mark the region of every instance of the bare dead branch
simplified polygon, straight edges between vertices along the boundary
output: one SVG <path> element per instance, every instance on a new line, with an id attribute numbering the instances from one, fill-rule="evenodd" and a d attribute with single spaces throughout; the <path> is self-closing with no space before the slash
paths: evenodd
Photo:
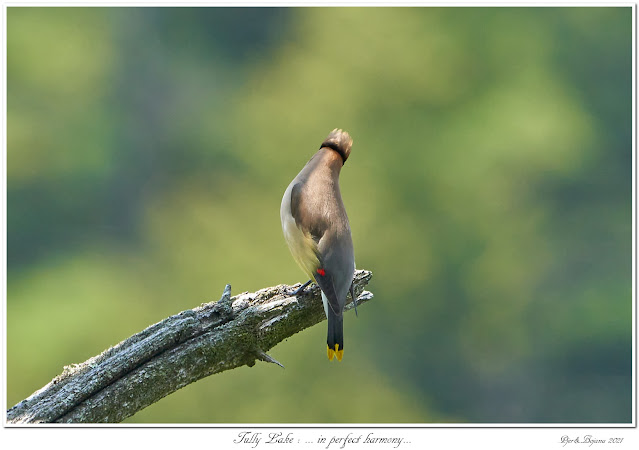
<path id="1" fill-rule="evenodd" d="M 296 297 L 290 296 L 296 286 L 280 285 L 231 297 L 231 286 L 227 284 L 220 301 L 207 303 L 167 318 L 134 335 L 83 363 L 64 367 L 63 372 L 42 388 L 7 411 L 7 424 L 48 423 L 78 423 L 119 422 L 186 385 L 213 374 L 245 365 L 252 366 L 259 360 L 284 366 L 265 352 L 286 338 L 325 319 L 319 287 L 313 284 Z M 372 277 L 371 271 L 359 270 L 355 272 L 354 285 L 359 304 L 372 299 L 373 294 L 363 290 Z M 351 309 L 354 303 L 348 302 L 346 309 Z"/>

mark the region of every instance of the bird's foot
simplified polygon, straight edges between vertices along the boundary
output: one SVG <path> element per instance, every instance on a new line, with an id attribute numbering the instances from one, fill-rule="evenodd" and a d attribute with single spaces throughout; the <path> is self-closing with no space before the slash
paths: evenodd
<path id="1" fill-rule="evenodd" d="M 313 280 L 309 280 L 301 286 L 289 295 L 296 296 L 304 291 L 304 290 L 312 281 Z"/>
<path id="2" fill-rule="evenodd" d="M 353 304 L 354 306 L 356 317 L 358 316 L 357 311 L 357 300 L 355 296 L 354 289 L 354 284 L 351 284 L 351 285 L 349 289 L 352 299 Z"/>

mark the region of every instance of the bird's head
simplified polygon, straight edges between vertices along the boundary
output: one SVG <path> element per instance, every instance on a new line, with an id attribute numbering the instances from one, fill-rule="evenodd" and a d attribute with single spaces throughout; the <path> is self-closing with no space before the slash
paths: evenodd
<path id="1" fill-rule="evenodd" d="M 348 132 L 335 128 L 321 144 L 320 148 L 326 147 L 330 148 L 339 153 L 342 158 L 344 164 L 348 158 L 350 154 L 352 143 L 353 141 Z"/>

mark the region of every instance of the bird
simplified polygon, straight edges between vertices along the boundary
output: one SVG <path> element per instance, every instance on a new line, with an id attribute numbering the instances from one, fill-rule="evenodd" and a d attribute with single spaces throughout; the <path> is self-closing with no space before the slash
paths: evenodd
<path id="1" fill-rule="evenodd" d="M 336 128 L 330 132 L 317 151 L 287 187 L 282 198 L 280 213 L 283 234 L 294 259 L 310 279 L 292 294 L 296 295 L 314 280 L 320 287 L 324 309 L 328 324 L 327 337 L 327 355 L 330 362 L 335 356 L 338 361 L 342 360 L 344 349 L 343 324 L 343 311 L 349 290 L 357 312 L 352 282 L 355 270 L 355 259 L 350 225 L 340 192 L 339 181 L 340 173 L 350 154 L 353 141 L 348 132 Z"/>

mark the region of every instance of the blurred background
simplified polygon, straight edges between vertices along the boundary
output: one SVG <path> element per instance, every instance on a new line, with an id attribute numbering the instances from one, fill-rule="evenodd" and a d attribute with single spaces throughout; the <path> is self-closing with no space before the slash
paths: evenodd
<path id="1" fill-rule="evenodd" d="M 575 423 L 631 423 L 632 365 L 631 213 L 632 195 L 632 8 L 8 8 L 7 15 L 8 171 L 7 408 L 33 393 L 62 371 L 63 365 L 81 362 L 169 315 L 219 298 L 227 282 L 235 294 L 277 284 L 306 281 L 284 244 L 278 211 L 283 191 L 333 127 L 347 129 L 355 139 L 352 154 L 341 175 L 342 192 L 352 226 L 357 266 L 373 271 L 374 300 L 345 318 L 347 351 L 341 364 L 326 361 L 324 322 L 277 345 L 270 353 L 287 368 L 261 363 L 215 375 L 184 388 L 130 418 L 127 422 L 302 423 Z"/>

